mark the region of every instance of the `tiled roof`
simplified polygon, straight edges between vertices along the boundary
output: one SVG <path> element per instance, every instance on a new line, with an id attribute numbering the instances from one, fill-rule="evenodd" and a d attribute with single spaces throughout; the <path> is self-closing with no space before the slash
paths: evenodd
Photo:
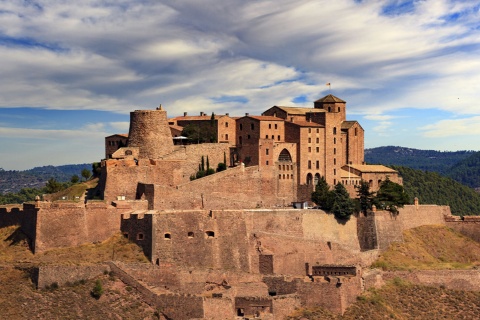
<path id="1" fill-rule="evenodd" d="M 340 168 L 340 172 L 341 178 L 360 179 L 360 177 L 359 176 L 352 173 L 353 172 L 348 172 L 347 170 L 341 169 Z"/>
<path id="2" fill-rule="evenodd" d="M 284 121 L 289 124 L 298 126 L 303 127 L 309 127 L 324 128 L 324 126 L 315 122 L 311 122 L 298 120 L 293 121 L 295 122 L 288 121 Z"/>
<path id="3" fill-rule="evenodd" d="M 343 121 L 341 125 L 342 130 L 343 129 L 347 129 L 351 127 L 356 123 L 358 122 L 356 121 Z"/>
<path id="4" fill-rule="evenodd" d="M 124 133 L 126 134 L 115 134 L 105 137 L 108 138 L 116 136 L 121 136 L 125 138 L 128 138 L 128 134 Z"/>
<path id="5" fill-rule="evenodd" d="M 261 121 L 284 121 L 284 119 L 276 117 L 270 116 L 252 116 L 248 115 L 250 116 L 244 116 L 246 117 L 255 119 Z"/>
<path id="6" fill-rule="evenodd" d="M 182 126 L 174 125 L 169 125 L 169 127 L 179 131 L 183 131 L 183 127 Z"/>
<path id="7" fill-rule="evenodd" d="M 294 107 L 278 106 L 274 106 L 282 110 L 291 115 L 304 115 L 308 113 L 323 112 L 325 112 L 325 110 L 316 108 L 306 108 Z"/>
<path id="8" fill-rule="evenodd" d="M 335 102 L 346 103 L 345 101 L 331 94 L 329 94 L 324 97 L 314 102 L 323 102 L 330 103 Z"/>
<path id="9" fill-rule="evenodd" d="M 397 171 L 395 170 L 382 165 L 365 165 L 353 164 L 349 164 L 351 165 L 347 165 L 347 167 L 350 167 L 359 171 L 363 173 L 371 172 L 386 173 L 397 173 Z"/>

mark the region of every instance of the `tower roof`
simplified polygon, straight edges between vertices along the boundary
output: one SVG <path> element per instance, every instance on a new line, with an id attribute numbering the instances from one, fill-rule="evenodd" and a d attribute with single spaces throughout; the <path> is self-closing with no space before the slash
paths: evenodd
<path id="1" fill-rule="evenodd" d="M 324 97 L 314 102 L 327 103 L 333 103 L 337 102 L 341 103 L 345 103 L 347 102 L 331 94 L 329 94 Z"/>

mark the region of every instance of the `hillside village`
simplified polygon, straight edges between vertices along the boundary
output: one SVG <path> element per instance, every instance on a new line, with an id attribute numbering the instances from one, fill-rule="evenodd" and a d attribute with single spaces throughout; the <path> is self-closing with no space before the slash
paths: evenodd
<path id="1" fill-rule="evenodd" d="M 403 232 L 423 225 L 445 225 L 479 241 L 480 218 L 474 217 L 453 217 L 448 206 L 423 205 L 417 201 L 400 209 L 398 214 L 374 209 L 342 221 L 321 210 L 306 209 L 315 186 L 322 176 L 329 185 L 343 184 L 352 197 L 356 196 L 355 188 L 363 179 L 375 191 L 385 179 L 401 184 L 402 180 L 397 171 L 381 165 L 365 165 L 364 160 L 364 131 L 357 121 L 347 120 L 346 102 L 331 94 L 313 102 L 313 108 L 275 106 L 258 115 L 231 117 L 227 114 L 190 116 L 186 114 L 170 119 L 162 105 L 154 110 L 138 110 L 131 112 L 129 133 L 105 137 L 105 153 L 97 194 L 100 200 L 48 202 L 38 198 L 33 204 L 0 207 L 0 227 L 19 225 L 29 239 L 31 250 L 37 254 L 53 249 L 103 241 L 119 232 L 141 248 L 150 263 L 136 264 L 111 261 L 97 268 L 39 268 L 37 278 L 39 287 L 52 282 L 63 283 L 74 277 L 94 276 L 106 268 L 138 291 L 147 303 L 159 309 L 165 319 L 240 319 L 245 318 L 282 319 L 299 308 L 320 306 L 340 315 L 366 290 L 379 286 L 383 281 L 381 273 L 368 268 L 391 243 L 403 242 Z M 416 281 L 455 286 L 474 286 L 480 283 L 478 269 L 460 274 L 442 272 L 434 282 L 420 275 Z M 225 169 L 207 176 L 198 176 L 198 172 L 221 166 Z M 181 133 L 191 131 L 197 143 L 187 144 Z M 291 204 L 300 204 L 296 210 Z"/>

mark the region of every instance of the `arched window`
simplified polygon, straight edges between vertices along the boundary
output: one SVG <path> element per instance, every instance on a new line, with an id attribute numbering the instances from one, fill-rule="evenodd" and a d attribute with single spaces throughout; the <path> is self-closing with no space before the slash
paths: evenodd
<path id="1" fill-rule="evenodd" d="M 309 173 L 308 172 L 306 181 L 307 185 L 311 185 L 312 183 L 313 177 L 311 173 Z"/>
<path id="2" fill-rule="evenodd" d="M 125 151 L 125 155 L 129 156 L 127 155 L 132 155 L 133 154 L 131 150 L 127 150 Z"/>
<path id="3" fill-rule="evenodd" d="M 316 173 L 314 177 L 314 183 L 315 187 L 317 185 L 319 180 L 320 180 L 320 174 L 318 173 Z"/>
<path id="4" fill-rule="evenodd" d="M 292 160 L 291 156 L 288 150 L 287 149 L 283 149 L 280 154 L 278 160 L 279 161 L 291 162 Z"/>

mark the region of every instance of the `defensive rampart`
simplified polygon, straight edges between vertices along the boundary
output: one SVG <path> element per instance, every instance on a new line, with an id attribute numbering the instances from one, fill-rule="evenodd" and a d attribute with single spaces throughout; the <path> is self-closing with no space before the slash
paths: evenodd
<path id="1" fill-rule="evenodd" d="M 458 216 L 447 216 L 445 220 L 446 220 L 446 225 L 451 228 L 464 235 L 469 237 L 478 242 L 480 242 L 480 216 L 464 216 L 463 218 Z"/>

